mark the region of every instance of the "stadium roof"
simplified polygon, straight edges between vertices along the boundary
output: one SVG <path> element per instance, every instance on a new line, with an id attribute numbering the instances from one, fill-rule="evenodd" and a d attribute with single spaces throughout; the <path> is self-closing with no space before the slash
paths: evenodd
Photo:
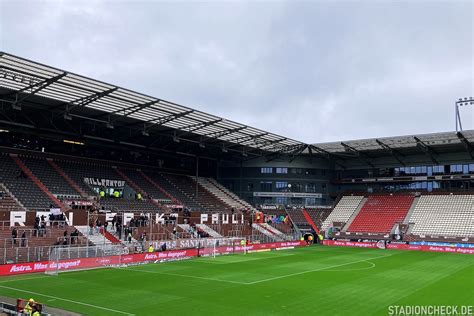
<path id="1" fill-rule="evenodd" d="M 341 159 L 354 157 L 365 162 L 368 165 L 373 166 L 373 159 L 377 157 L 386 156 L 391 156 L 401 164 L 405 166 L 405 158 L 407 155 L 423 153 L 430 158 L 433 163 L 437 165 L 439 164 L 438 158 L 440 154 L 454 152 L 464 152 L 468 154 L 471 159 L 474 159 L 474 130 L 465 130 L 467 131 L 437 133 L 414 135 L 378 138 L 337 142 L 322 143 L 309 145 L 306 151 L 310 153 L 315 152 L 336 159 L 341 158 Z"/>
<path id="2" fill-rule="evenodd" d="M 102 111 L 110 115 L 139 120 L 143 123 L 144 132 L 160 127 L 167 127 L 183 133 L 191 133 L 199 135 L 206 139 L 213 139 L 268 152 L 291 152 L 308 147 L 304 143 L 242 124 L 171 102 L 82 76 L 5 53 L 0 52 L 0 87 L 11 89 L 18 97 L 19 93 L 38 96 L 60 102 L 65 108 L 65 116 L 86 108 Z M 27 97 L 17 98 L 14 105 Z"/>
<path id="3" fill-rule="evenodd" d="M 0 52 L 0 88 L 9 92 L 0 92 L 1 99 L 11 103 L 13 108 L 20 107 L 26 101 L 35 100 L 33 110 L 45 105 L 47 110 L 56 110 L 66 118 L 74 117 L 114 125 L 138 128 L 145 136 L 150 131 L 200 144 L 210 142 L 215 146 L 222 142 L 222 151 L 245 152 L 257 156 L 261 155 L 277 157 L 284 153 L 293 158 L 301 154 L 318 155 L 327 158 L 345 159 L 357 157 L 370 163 L 370 159 L 379 156 L 392 156 L 402 163 L 402 155 L 424 152 L 435 162 L 437 154 L 454 150 L 467 151 L 474 160 L 474 131 L 452 132 L 391 137 L 313 144 L 308 144 L 242 124 L 171 102 L 48 66 L 6 53 Z"/>
<path id="4" fill-rule="evenodd" d="M 474 130 L 467 130 L 459 133 L 453 132 L 436 133 L 407 136 L 386 137 L 369 139 L 345 141 L 341 142 L 333 142 L 314 144 L 312 145 L 330 153 L 344 153 L 348 151 L 372 151 L 381 150 L 389 148 L 397 150 L 398 149 L 417 148 L 420 144 L 432 147 L 455 145 L 463 145 L 463 138 L 468 142 L 474 144 Z"/>

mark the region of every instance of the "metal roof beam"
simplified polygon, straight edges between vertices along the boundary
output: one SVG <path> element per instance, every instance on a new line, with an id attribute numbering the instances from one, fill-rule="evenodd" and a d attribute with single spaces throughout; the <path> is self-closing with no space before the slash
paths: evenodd
<path id="1" fill-rule="evenodd" d="M 291 157 L 289 161 L 291 164 L 305 149 L 309 148 L 309 145 L 305 144 L 304 144 L 301 148 L 294 151 L 290 154 L 290 158 Z"/>
<path id="2" fill-rule="evenodd" d="M 375 140 L 379 146 L 388 151 L 402 166 L 406 166 L 405 162 L 401 159 L 402 154 L 396 150 L 392 148 L 386 144 L 377 139 L 375 139 Z"/>
<path id="3" fill-rule="evenodd" d="M 231 146 L 236 146 L 248 141 L 262 137 L 267 135 L 270 133 L 264 132 L 266 133 L 262 133 L 253 135 L 249 135 L 241 137 L 230 139 L 225 140 L 226 142 L 230 142 L 235 144 Z"/>
<path id="4" fill-rule="evenodd" d="M 431 147 L 426 144 L 421 140 L 417 137 L 415 136 L 412 138 L 414 138 L 417 144 L 416 143 L 416 147 L 420 149 L 437 165 L 439 165 L 439 163 L 435 156 L 437 154 Z"/>
<path id="5" fill-rule="evenodd" d="M 323 155 L 326 159 L 330 161 L 334 161 L 335 165 L 339 166 L 340 167 L 344 170 L 348 169 L 347 168 L 346 166 L 341 163 L 338 162 L 336 157 L 334 155 L 327 151 L 314 145 L 310 145 L 309 148 Z"/>
<path id="6" fill-rule="evenodd" d="M 179 136 L 196 131 L 205 127 L 213 125 L 222 121 L 223 121 L 222 117 L 221 119 L 217 119 L 212 121 L 205 122 L 201 122 L 194 124 L 176 128 L 183 132 L 178 135 Z"/>
<path id="7" fill-rule="evenodd" d="M 192 113 L 194 112 L 194 110 L 190 110 L 188 111 L 177 113 L 172 113 L 163 117 L 159 118 L 155 118 L 147 120 L 143 120 L 137 119 L 139 121 L 123 125 L 126 127 L 129 127 L 143 124 L 150 123 L 154 124 L 155 123 L 160 120 L 173 117 L 176 119 Z M 161 124 L 161 125 L 166 123 L 167 122 Z M 168 112 L 166 113 L 171 113 L 169 112 Z"/>
<path id="8" fill-rule="evenodd" d="M 461 132 L 457 132 L 456 134 L 459 139 L 472 159 L 474 159 L 474 147 L 465 137 Z"/>
<path id="9" fill-rule="evenodd" d="M 157 103 L 161 101 L 159 100 L 156 100 L 137 105 L 127 108 L 125 108 L 111 112 L 107 113 L 110 114 L 120 114 L 118 113 L 123 112 L 125 113 L 121 116 L 127 117 L 132 114 L 137 112 L 144 108 L 148 107 Z M 127 113 L 124 112 L 127 111 L 131 111 Z"/>
<path id="10" fill-rule="evenodd" d="M 89 104 L 118 90 L 118 87 L 114 87 L 114 88 L 107 90 L 95 93 L 75 100 L 65 104 L 66 106 L 66 110 L 65 112 L 67 113 L 76 108 L 80 107 L 84 107 Z"/>
<path id="11" fill-rule="evenodd" d="M 14 95 L 16 96 L 16 100 L 13 102 L 13 106 L 18 106 L 16 105 L 20 104 L 29 97 L 37 93 L 50 85 L 55 82 L 67 75 L 67 74 L 68 73 L 64 72 L 60 74 L 51 78 L 31 84 L 28 86 L 14 92 L 2 95 L 2 97 L 6 97 Z M 26 93 L 28 94 L 24 96 L 19 99 L 18 100 L 18 96 L 22 93 Z M 27 91 L 31 89 L 31 90 L 32 91 L 28 92 Z"/>
<path id="12" fill-rule="evenodd" d="M 281 139 L 271 140 L 265 140 L 262 142 L 261 143 L 257 142 L 257 146 L 253 148 L 258 149 L 263 148 L 271 145 L 280 143 L 280 142 L 285 140 L 288 138 L 279 138 Z"/>
<path id="13" fill-rule="evenodd" d="M 343 142 L 339 143 L 347 150 L 348 150 L 357 154 L 358 157 L 366 163 L 373 168 L 375 168 L 375 167 L 371 160 L 371 157 L 364 153 L 358 150 L 353 147 L 348 145 Z"/>
<path id="14" fill-rule="evenodd" d="M 238 132 L 247 128 L 246 126 L 242 126 L 242 127 L 235 128 L 233 129 L 229 129 L 222 131 L 212 133 L 205 135 L 206 137 L 211 138 L 217 138 L 225 136 L 233 133 Z"/>
<path id="15" fill-rule="evenodd" d="M 253 148 L 252 149 L 252 150 L 248 152 L 253 152 L 258 150 L 267 151 L 271 151 L 271 149 L 273 149 L 277 146 L 268 147 L 270 148 L 266 148 L 264 147 L 270 146 L 276 144 L 287 139 L 288 138 L 280 138 L 282 139 L 272 140 L 266 140 L 259 144 L 258 142 L 256 145 L 256 146 L 247 145 Z M 264 150 L 261 148 L 265 148 Z"/>
<path id="16" fill-rule="evenodd" d="M 306 144 L 294 144 L 296 145 L 292 145 L 282 146 L 281 150 L 279 152 L 281 153 L 290 154 L 290 155 L 299 150 L 303 147 L 305 148 Z"/>
<path id="17" fill-rule="evenodd" d="M 156 119 L 153 120 L 152 124 L 151 124 L 147 126 L 147 123 L 150 123 L 150 121 L 146 122 L 144 122 L 144 131 L 145 131 L 153 127 L 159 126 L 165 124 L 174 120 L 180 117 L 182 117 L 193 112 L 192 109 L 191 111 L 187 111 L 170 115 Z"/>

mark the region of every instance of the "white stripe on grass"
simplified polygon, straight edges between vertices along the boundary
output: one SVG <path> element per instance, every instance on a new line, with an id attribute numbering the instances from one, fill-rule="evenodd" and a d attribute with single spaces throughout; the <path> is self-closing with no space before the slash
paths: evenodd
<path id="1" fill-rule="evenodd" d="M 132 314 L 127 312 L 116 310 L 101 306 L 91 304 L 77 301 L 58 297 L 41 293 L 27 290 L 20 289 L 12 287 L 4 286 L 0 285 L 0 288 L 2 288 L 15 291 L 27 293 L 52 299 L 54 299 L 63 301 L 75 304 L 81 305 L 98 309 L 120 314 L 131 316 L 135 316 L 135 314 Z"/>
<path id="2" fill-rule="evenodd" d="M 209 281 L 213 281 L 229 283 L 236 284 L 244 285 L 248 283 L 243 282 L 228 280 L 219 279 L 213 278 L 203 277 L 190 275 L 182 274 L 171 273 L 155 271 L 143 270 L 127 268 L 117 268 L 121 270 L 122 270 L 138 272 L 147 273 L 157 274 L 164 275 L 173 276 L 190 278 L 204 280 Z"/>
<path id="3" fill-rule="evenodd" d="M 321 271 L 328 270 L 334 268 L 345 266 L 361 262 L 366 262 L 369 260 L 373 260 L 394 256 L 392 255 L 389 255 L 385 256 L 381 256 L 372 258 L 368 258 L 350 262 L 336 265 L 328 266 L 310 270 L 299 272 L 283 275 L 256 281 L 245 283 L 249 285 L 257 284 L 265 282 L 277 280 L 289 277 L 301 275 L 308 273 L 316 272 Z"/>
<path id="4" fill-rule="evenodd" d="M 201 263 L 205 263 L 225 265 L 229 264 L 244 263 L 251 261 L 263 260 L 270 259 L 292 256 L 297 255 L 295 254 L 280 254 L 276 255 L 272 255 L 267 257 L 258 257 L 254 258 L 249 256 L 242 255 L 238 255 L 238 257 L 226 256 L 221 257 L 217 258 L 202 258 L 195 260 L 187 261 L 190 263 L 198 262 Z M 234 260 L 238 258 L 240 260 Z"/>
<path id="5" fill-rule="evenodd" d="M 243 285 L 252 285 L 275 280 L 304 274 L 314 272 L 322 271 L 349 265 L 358 263 L 363 262 L 367 262 L 373 266 L 363 269 L 367 269 L 375 267 L 375 264 L 368 260 L 373 260 L 392 256 L 394 254 L 388 255 L 370 258 L 363 259 L 346 263 L 328 266 L 320 268 L 298 272 L 279 276 L 266 279 L 249 282 L 244 282 L 228 280 L 197 276 L 182 274 L 164 272 L 144 270 L 139 269 L 123 268 L 118 268 L 122 270 L 138 272 L 156 274 L 196 279 L 208 281 L 212 281 L 228 283 Z"/>
<path id="6" fill-rule="evenodd" d="M 24 277 L 26 278 L 15 277 L 8 280 L 4 280 L 0 281 L 0 283 L 6 283 L 22 281 L 29 280 L 39 279 L 51 277 L 52 276 L 43 275 L 39 275 L 41 276 L 31 277 Z"/>

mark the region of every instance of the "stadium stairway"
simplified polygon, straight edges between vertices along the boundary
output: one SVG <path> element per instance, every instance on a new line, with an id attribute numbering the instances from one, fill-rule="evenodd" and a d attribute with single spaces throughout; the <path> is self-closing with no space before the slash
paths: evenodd
<path id="1" fill-rule="evenodd" d="M 114 168 L 114 169 L 118 175 L 124 179 L 128 185 L 130 185 L 137 193 L 141 193 L 143 197 L 148 196 L 148 194 L 146 191 L 133 181 L 118 168 Z M 156 201 L 157 200 L 152 199 L 148 200 L 153 204 L 158 207 L 161 207 L 161 204 Z"/>
<path id="2" fill-rule="evenodd" d="M 223 188 L 216 185 L 216 183 L 209 178 L 199 177 L 197 182 L 205 189 L 210 193 L 223 202 L 233 208 L 239 210 L 249 208 L 247 203 L 244 202 L 234 195 L 230 195 L 228 191 L 223 189 Z M 196 181 L 196 177 L 192 177 L 193 180 Z"/>
<path id="3" fill-rule="evenodd" d="M 365 203 L 366 199 L 364 196 L 342 196 L 333 210 L 325 220 L 322 224 L 321 229 L 322 231 L 326 231 L 330 225 L 334 222 L 342 222 L 347 223 L 348 221 L 354 213 L 357 213 L 361 206 Z"/>
<path id="4" fill-rule="evenodd" d="M 53 160 L 49 159 L 47 159 L 47 161 L 56 172 L 74 189 L 83 197 L 87 197 L 88 195 L 63 171 Z"/>
<path id="5" fill-rule="evenodd" d="M 264 235 L 274 240 L 275 241 L 283 241 L 285 240 L 275 233 L 273 231 L 269 230 L 261 224 L 254 223 L 252 224 L 252 228 L 253 228 Z"/>
<path id="6" fill-rule="evenodd" d="M 34 184 L 38 187 L 50 198 L 52 202 L 58 206 L 63 210 L 67 209 L 67 207 L 49 191 L 46 187 L 31 171 L 18 157 L 12 157 L 12 158 L 21 170 L 32 180 Z"/>
<path id="7" fill-rule="evenodd" d="M 205 224 L 196 224 L 196 228 L 197 227 L 205 232 L 210 236 L 215 238 L 219 238 L 223 237 L 223 236 L 219 234 L 219 233 L 211 228 Z"/>
<path id="8" fill-rule="evenodd" d="M 193 237 L 197 237 L 197 232 L 188 224 L 178 224 L 177 227 L 179 227 L 183 232 L 187 233 L 192 234 Z"/>
<path id="9" fill-rule="evenodd" d="M 92 234 L 93 235 L 89 234 L 89 227 L 85 225 L 83 226 L 75 226 L 78 231 L 88 239 L 91 244 L 96 245 L 103 245 L 105 244 L 110 245 L 114 243 L 111 240 L 107 239 L 105 235 L 96 233 Z"/>
<path id="10" fill-rule="evenodd" d="M 257 211 L 257 209 L 255 208 L 250 204 L 241 198 L 221 184 L 216 180 L 212 178 L 207 178 L 207 180 L 223 192 L 235 200 L 239 201 L 244 207 L 244 208 L 248 209 L 252 211 Z"/>
<path id="11" fill-rule="evenodd" d="M 105 236 L 105 238 L 109 240 L 110 241 L 112 242 L 110 243 L 117 244 L 121 243 L 121 241 L 115 236 L 109 232 L 108 231 L 104 231 L 100 233 Z"/>
<path id="12" fill-rule="evenodd" d="M 272 226 L 267 223 L 264 223 L 260 225 L 264 227 L 264 228 L 273 233 L 279 237 L 284 240 L 290 240 L 293 239 L 289 237 L 285 234 L 276 228 Z"/>
<path id="13" fill-rule="evenodd" d="M 319 229 L 314 222 L 311 217 L 305 209 L 302 210 L 303 215 L 308 223 L 309 223 L 315 232 L 319 235 L 320 233 Z"/>
<path id="14" fill-rule="evenodd" d="M 25 207 L 10 191 L 3 183 L 0 183 L 0 194 L 3 198 L 0 198 L 0 211 L 28 211 Z"/>
<path id="15" fill-rule="evenodd" d="M 144 173 L 142 170 L 138 171 L 142 177 L 143 177 L 149 182 L 156 188 L 160 191 L 172 201 L 175 203 L 183 205 L 182 204 L 182 203 L 173 196 L 166 190 L 160 185 L 155 181 Z"/>
<path id="16" fill-rule="evenodd" d="M 342 232 L 346 232 L 356 217 L 359 213 L 362 208 L 365 204 L 368 199 L 368 198 L 365 197 L 358 206 L 346 222 L 346 223 L 342 229 Z"/>
<path id="17" fill-rule="evenodd" d="M 202 210 L 206 210 L 208 212 L 221 212 L 228 211 L 232 208 L 227 204 L 213 195 L 206 189 L 201 185 L 195 181 L 195 179 L 191 177 L 186 175 L 170 174 L 166 174 L 166 179 L 176 188 L 184 194 L 189 199 L 193 200 L 199 205 Z M 196 190 L 197 187 L 198 193 Z"/>
<path id="18" fill-rule="evenodd" d="M 407 214 L 404 221 L 402 222 L 405 224 L 409 224 L 411 218 L 415 210 L 420 199 L 420 196 L 416 196 L 413 201 L 412 205 Z"/>

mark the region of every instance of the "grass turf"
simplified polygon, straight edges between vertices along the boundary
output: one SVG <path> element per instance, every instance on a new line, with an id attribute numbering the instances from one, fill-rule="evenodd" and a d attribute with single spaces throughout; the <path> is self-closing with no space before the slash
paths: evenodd
<path id="1" fill-rule="evenodd" d="M 387 315 L 389 305 L 474 305 L 474 256 L 458 254 L 329 247 L 314 246 L 290 250 L 225 256 L 137 266 L 62 273 L 57 276 L 32 275 L 4 278 L 0 279 L 0 294 L 6 296 L 27 298 L 31 297 L 48 305 L 89 315 L 247 315 Z"/>

